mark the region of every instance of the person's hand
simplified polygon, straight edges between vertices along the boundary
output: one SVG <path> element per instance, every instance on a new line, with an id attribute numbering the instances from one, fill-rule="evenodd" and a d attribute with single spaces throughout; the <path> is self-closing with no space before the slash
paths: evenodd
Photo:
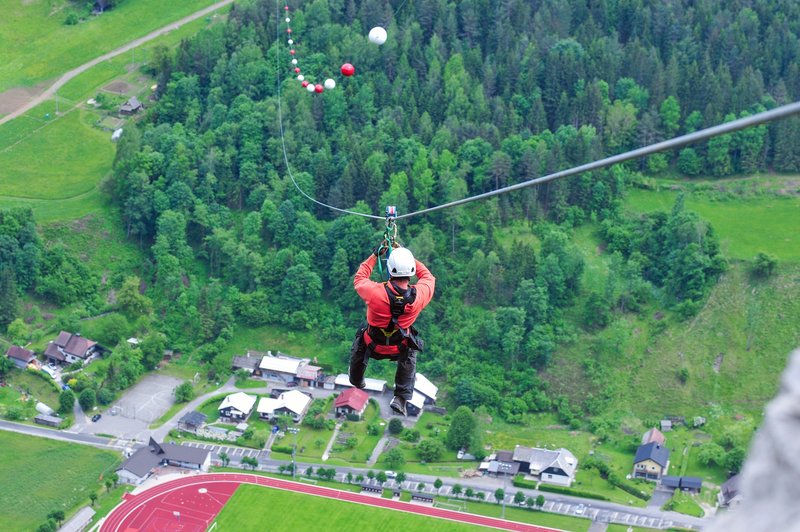
<path id="1" fill-rule="evenodd" d="M 380 257 L 386 253 L 386 248 L 385 243 L 381 243 L 372 250 L 372 254 L 376 256 L 376 257 Z"/>

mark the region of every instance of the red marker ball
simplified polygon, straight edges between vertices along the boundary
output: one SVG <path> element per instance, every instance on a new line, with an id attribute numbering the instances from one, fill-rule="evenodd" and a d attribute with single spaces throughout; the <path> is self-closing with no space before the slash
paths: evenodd
<path id="1" fill-rule="evenodd" d="M 289 10 L 289 6 L 287 4 L 284 8 L 285 11 L 288 11 Z"/>
<path id="2" fill-rule="evenodd" d="M 295 53 L 296 53 L 294 49 L 291 49 L 290 52 L 291 55 L 295 55 Z"/>
<path id="3" fill-rule="evenodd" d="M 308 86 L 309 84 L 309 82 L 304 80 L 301 84 L 304 88 Z"/>
<path id="4" fill-rule="evenodd" d="M 348 77 L 353 75 L 355 73 L 355 69 L 353 65 L 349 63 L 345 63 L 341 68 L 341 72 L 343 75 Z"/>
<path id="5" fill-rule="evenodd" d="M 322 93 L 324 89 L 322 85 L 318 84 L 316 84 L 315 87 L 315 92 L 318 93 Z"/>
<path id="6" fill-rule="evenodd" d="M 292 32 L 291 28 L 288 28 L 287 31 L 287 33 L 291 34 Z"/>
<path id="7" fill-rule="evenodd" d="M 296 67 L 294 70 L 295 73 L 299 73 L 301 72 L 300 68 Z"/>

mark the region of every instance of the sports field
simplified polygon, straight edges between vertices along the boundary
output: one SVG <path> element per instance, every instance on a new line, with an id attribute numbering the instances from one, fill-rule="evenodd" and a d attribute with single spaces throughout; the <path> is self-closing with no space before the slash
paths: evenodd
<path id="1" fill-rule="evenodd" d="M 98 490 L 103 482 L 99 480 L 101 474 L 109 474 L 120 460 L 117 453 L 101 450 L 88 446 L 62 442 L 4 431 L 0 431 L 0 530 L 6 532 L 35 530 L 44 523 L 49 512 L 60 509 L 65 511 L 68 515 L 80 505 L 89 504 L 89 493 Z"/>
<path id="2" fill-rule="evenodd" d="M 350 532 L 355 529 L 386 530 L 423 530 L 427 532 L 439 532 L 481 530 L 478 526 L 339 501 L 290 492 L 275 490 L 253 485 L 240 485 L 217 518 L 216 531 L 246 532 L 273 529 L 300 531 L 323 530 L 330 532 Z"/>
<path id="3" fill-rule="evenodd" d="M 126 0 L 113 9 L 79 24 L 70 26 L 64 23 L 72 5 L 68 0 L 0 0 L 0 41 L 3 51 L 3 60 L 0 64 L 0 93 L 12 87 L 32 87 L 43 81 L 52 79 L 100 55 L 214 3 L 214 0 L 185 0 L 166 2 L 159 0 Z"/>

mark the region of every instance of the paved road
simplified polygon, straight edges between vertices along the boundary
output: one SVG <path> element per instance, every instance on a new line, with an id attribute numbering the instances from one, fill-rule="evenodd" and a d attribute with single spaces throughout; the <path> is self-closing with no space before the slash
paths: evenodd
<path id="1" fill-rule="evenodd" d="M 11 113 L 0 119 L 0 125 L 19 116 L 53 96 L 60 88 L 73 78 L 105 60 L 115 57 L 173 30 L 177 29 L 182 25 L 186 24 L 213 12 L 233 2 L 233 0 L 222 0 L 210 6 L 154 31 L 123 46 L 105 54 L 67 72 L 41 94 Z"/>
<path id="2" fill-rule="evenodd" d="M 58 430 L 7 421 L 0 421 L 0 430 L 5 430 L 22 434 L 26 434 L 58 440 L 89 445 L 117 450 L 125 447 L 114 442 L 116 440 L 92 435 L 70 433 Z"/>

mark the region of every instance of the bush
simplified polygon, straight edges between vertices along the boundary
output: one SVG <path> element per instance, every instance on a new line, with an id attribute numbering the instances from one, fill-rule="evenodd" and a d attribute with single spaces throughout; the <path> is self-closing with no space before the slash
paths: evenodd
<path id="1" fill-rule="evenodd" d="M 540 491 L 544 491 L 594 499 L 608 501 L 608 497 L 594 493 L 566 487 L 540 483 L 538 488 Z M 515 487 L 532 489 L 536 489 L 536 482 L 527 480 L 519 476 L 513 478 L 512 482 Z"/>
<path id="2" fill-rule="evenodd" d="M 395 417 L 391 419 L 389 423 L 388 428 L 390 434 L 399 434 L 403 431 L 403 427 L 401 419 Z"/>
<path id="3" fill-rule="evenodd" d="M 98 402 L 102 405 L 107 405 L 111 403 L 114 399 L 114 393 L 107 388 L 101 388 L 97 393 L 97 398 Z"/>
<path id="4" fill-rule="evenodd" d="M 277 452 L 281 453 L 290 454 L 292 453 L 293 447 L 289 446 L 273 445 L 271 449 L 273 452 Z"/>
<path id="5" fill-rule="evenodd" d="M 80 21 L 80 19 L 76 12 L 70 12 L 67 16 L 65 20 L 65 25 L 70 25 L 68 26 L 77 25 Z"/>

